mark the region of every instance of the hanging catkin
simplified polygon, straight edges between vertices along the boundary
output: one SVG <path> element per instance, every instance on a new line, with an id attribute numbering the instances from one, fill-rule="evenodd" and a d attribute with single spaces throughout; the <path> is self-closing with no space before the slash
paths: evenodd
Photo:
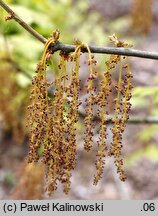
<path id="1" fill-rule="evenodd" d="M 98 91 L 94 85 L 97 78 L 97 72 L 95 66 L 97 62 L 92 54 L 88 45 L 77 41 L 75 51 L 71 54 L 61 51 L 59 54 L 59 59 L 58 71 L 54 71 L 54 79 L 51 83 L 47 80 L 46 71 L 48 63 L 52 54 L 51 47 L 59 40 L 59 32 L 55 31 L 47 41 L 40 61 L 37 66 L 36 73 L 32 81 L 32 89 L 30 99 L 31 103 L 28 108 L 29 114 L 30 141 L 28 159 L 29 163 L 38 162 L 45 164 L 47 185 L 46 190 L 50 193 L 57 189 L 59 181 L 63 184 L 63 190 L 66 194 L 70 189 L 72 170 L 74 170 L 77 161 L 76 157 L 77 153 L 77 124 L 79 121 L 79 108 L 82 104 L 79 98 L 80 90 L 80 82 L 79 78 L 80 66 L 80 57 L 83 50 L 87 50 L 89 58 L 88 60 L 89 72 L 89 76 L 87 82 L 87 95 L 85 112 L 86 116 L 84 120 L 85 128 L 84 150 L 90 151 L 93 145 L 93 140 L 94 126 L 93 122 L 94 114 L 94 106 L 98 106 L 98 117 L 100 118 L 98 148 L 96 155 L 96 172 L 94 176 L 94 184 L 96 185 L 102 176 L 105 163 L 105 157 L 109 155 L 114 157 L 114 161 L 121 180 L 124 181 L 126 177 L 123 168 L 123 160 L 121 155 L 122 141 L 122 134 L 125 128 L 131 106 L 130 102 L 132 85 L 131 84 L 132 73 L 131 73 L 128 61 L 128 57 L 125 57 L 125 62 L 123 62 L 122 57 L 118 55 L 110 55 L 109 59 L 105 61 L 106 66 Z M 113 140 L 109 149 L 107 142 L 107 120 L 109 113 L 107 106 L 109 98 L 112 96 L 112 71 L 119 63 L 119 79 L 116 88 L 117 94 L 114 100 L 115 105 L 112 130 L 113 134 Z M 117 47 L 128 47 L 128 44 L 118 40 L 114 34 L 110 39 Z M 47 89 L 54 88 L 52 97 L 51 98 Z M 122 75 L 123 71 L 125 74 L 124 79 Z"/>

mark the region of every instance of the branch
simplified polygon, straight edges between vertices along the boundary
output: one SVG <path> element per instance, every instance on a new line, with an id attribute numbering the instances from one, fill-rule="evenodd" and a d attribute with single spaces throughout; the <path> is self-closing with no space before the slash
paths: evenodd
<path id="1" fill-rule="evenodd" d="M 158 117 L 142 117 L 134 116 L 136 117 L 131 117 L 129 118 L 131 119 L 127 120 L 127 124 L 158 124 Z M 80 117 L 83 118 L 87 117 L 86 116 L 86 115 L 83 111 L 79 110 L 78 112 Z M 112 116 L 111 116 L 107 119 L 106 123 L 108 124 L 112 124 L 113 123 L 112 118 Z M 95 115 L 93 117 L 93 121 L 100 121 L 100 120 L 99 116 Z"/>
<path id="2" fill-rule="evenodd" d="M 109 54 L 113 54 L 127 56 L 137 57 L 144 58 L 153 59 L 158 60 L 158 52 L 153 52 L 137 50 L 133 49 L 125 48 L 120 47 L 120 48 L 105 47 L 89 46 L 90 49 L 92 53 L 98 53 Z M 67 53 L 72 52 L 75 50 L 75 45 L 72 45 L 64 44 L 58 41 L 53 45 L 52 50 L 53 53 L 59 50 L 63 50 L 62 51 Z M 82 48 L 81 52 L 87 52 L 87 50 L 86 48 Z"/>
<path id="3" fill-rule="evenodd" d="M 48 40 L 45 38 L 37 32 L 30 26 L 21 19 L 10 7 L 1 0 L 0 1 L 0 6 L 9 13 L 10 17 L 9 15 L 8 20 L 11 19 L 13 19 L 18 23 L 27 31 L 40 41 L 43 43 L 44 43 Z"/>
<path id="4" fill-rule="evenodd" d="M 141 51 L 141 50 L 130 49 L 119 47 L 121 48 L 103 47 L 89 46 L 90 49 L 92 53 L 96 53 L 113 54 L 127 56 L 138 57 L 143 58 L 154 59 L 158 60 L 158 52 Z M 44 43 L 48 40 L 47 39 L 34 30 L 34 29 L 22 20 L 12 9 L 1 0 L 0 1 L 0 6 L 10 14 L 10 17 L 7 19 L 13 19 L 17 22 L 25 29 L 36 38 L 43 43 Z M 52 52 L 55 52 L 61 50 L 66 53 L 73 52 L 75 49 L 75 45 L 62 44 L 62 43 L 58 41 L 58 42 L 53 45 L 52 48 Z M 87 49 L 83 47 L 82 52 L 87 52 Z"/>

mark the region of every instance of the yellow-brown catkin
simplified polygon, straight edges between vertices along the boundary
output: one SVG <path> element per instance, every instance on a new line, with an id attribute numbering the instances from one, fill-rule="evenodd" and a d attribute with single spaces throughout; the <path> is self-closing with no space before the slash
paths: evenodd
<path id="1" fill-rule="evenodd" d="M 76 142 L 76 129 L 77 131 L 76 125 L 79 119 L 78 112 L 78 108 L 80 104 L 79 97 L 80 86 L 79 83 L 79 72 L 80 64 L 81 46 L 83 45 L 77 45 L 75 51 L 72 56 L 72 65 L 70 81 L 68 88 L 68 92 L 67 96 L 69 99 L 68 103 L 69 105 L 69 111 L 67 116 L 68 126 L 67 130 L 68 134 L 66 149 L 65 154 L 65 160 L 64 171 L 65 169 L 64 178 L 64 193 L 68 193 L 70 186 L 71 169 L 72 170 L 75 168 L 76 162 L 77 147 Z"/>
<path id="2" fill-rule="evenodd" d="M 107 108 L 108 104 L 108 100 L 110 95 L 112 91 L 112 69 L 114 69 L 120 60 L 120 57 L 117 55 L 110 55 L 109 59 L 105 62 L 106 66 L 106 70 L 103 75 L 103 79 L 100 85 L 100 89 L 98 93 L 96 98 L 95 103 L 100 107 L 98 111 L 99 117 L 101 120 L 99 133 L 98 150 L 96 155 L 97 157 L 96 164 L 95 162 L 96 168 L 96 173 L 94 176 L 94 185 L 96 185 L 101 178 L 103 173 L 103 171 L 105 164 L 105 158 L 107 153 L 106 152 L 108 148 L 107 147 L 106 141 L 107 135 L 107 128 L 106 124 L 107 122 L 108 110 Z"/>
<path id="3" fill-rule="evenodd" d="M 78 99 L 80 87 L 79 86 L 79 70 L 80 60 L 81 46 L 76 46 L 75 52 L 73 54 L 71 59 L 72 63 L 72 68 L 70 81 L 68 85 L 68 77 L 66 65 L 66 61 L 70 60 L 69 55 L 61 52 L 60 55 L 59 71 L 55 78 L 54 84 L 55 86 L 54 99 L 50 101 L 49 106 L 49 114 L 50 118 L 49 123 L 47 135 L 48 143 L 47 148 L 45 152 L 45 159 L 47 166 L 47 191 L 51 193 L 57 188 L 57 183 L 59 182 L 63 183 L 65 193 L 68 193 L 70 186 L 71 171 L 75 168 L 76 162 L 76 147 L 77 149 L 76 140 L 76 124 L 78 121 L 78 107 L 80 103 L 79 99 Z"/>
<path id="4" fill-rule="evenodd" d="M 120 57 L 119 55 L 120 68 L 119 66 L 119 75 L 118 84 L 116 87 L 117 92 L 117 96 L 114 101 L 115 101 L 115 109 L 113 121 L 114 123 L 112 130 L 113 136 L 113 140 L 111 144 L 111 146 L 108 153 L 109 156 L 114 156 L 115 160 L 115 164 L 117 168 L 117 169 L 118 174 L 119 172 L 120 180 L 125 181 L 126 178 L 125 173 L 123 167 L 123 160 L 121 155 L 122 143 L 122 135 L 124 131 L 125 127 L 125 123 L 128 119 L 129 118 L 128 114 L 130 110 L 131 106 L 130 102 L 129 101 L 131 97 L 131 87 L 132 89 L 131 80 L 132 75 L 131 73 L 128 62 L 128 57 L 126 57 L 126 63 L 123 67 L 122 59 L 121 55 Z M 112 38 L 111 36 L 111 40 L 116 44 L 114 45 L 119 46 L 128 47 L 129 45 L 121 41 L 120 40 L 119 42 L 114 34 Z M 122 75 L 123 69 L 126 69 L 127 67 L 127 71 L 125 75 L 125 79 L 123 81 L 123 77 Z"/>
<path id="5" fill-rule="evenodd" d="M 58 40 L 59 36 L 59 32 L 57 31 L 53 33 L 53 34 L 47 41 L 45 45 L 41 60 L 40 61 L 37 67 L 36 71 L 36 75 L 33 79 L 32 84 L 31 98 L 30 96 L 31 101 L 31 105 L 28 107 L 29 111 L 29 115 L 30 137 L 30 145 L 29 147 L 30 149 L 28 157 L 28 162 L 35 162 L 39 161 L 40 157 L 40 151 L 43 151 L 42 149 L 44 149 L 43 157 L 43 160 L 46 165 L 46 166 L 48 170 L 48 164 L 50 167 L 51 162 L 47 160 L 47 155 L 46 153 L 48 149 L 49 144 L 47 143 L 49 142 L 48 138 L 49 116 L 49 108 L 48 91 L 47 89 L 49 85 L 46 79 L 46 72 L 47 60 L 49 56 L 51 53 L 50 45 Z"/>
<path id="6" fill-rule="evenodd" d="M 131 109 L 131 105 L 130 100 L 132 96 L 131 91 L 132 89 L 131 78 L 133 78 L 132 73 L 130 69 L 128 58 L 129 57 L 125 57 L 126 59 L 126 63 L 123 68 L 126 70 L 125 79 L 124 78 L 123 88 L 124 92 L 123 93 L 124 96 L 123 101 L 123 122 L 129 119 L 129 113 Z"/>
<path id="7" fill-rule="evenodd" d="M 131 13 L 132 15 L 132 22 L 131 27 L 133 31 L 138 31 L 146 34 L 147 33 L 150 31 L 152 23 L 152 6 L 153 0 L 133 0 L 133 4 Z"/>
<path id="8" fill-rule="evenodd" d="M 32 81 L 31 104 L 28 108 L 29 112 L 30 140 L 30 149 L 28 157 L 29 162 L 36 162 L 40 161 L 45 164 L 46 170 L 46 181 L 47 179 L 46 191 L 50 194 L 57 189 L 59 183 L 63 183 L 63 191 L 67 194 L 70 189 L 72 171 L 76 165 L 77 143 L 76 139 L 77 129 L 77 124 L 79 120 L 78 110 L 81 103 L 79 99 L 80 85 L 79 75 L 81 50 L 84 49 L 88 50 L 89 58 L 88 63 L 90 71 L 89 77 L 87 81 L 87 92 L 88 96 L 86 100 L 86 110 L 85 125 L 86 127 L 84 148 L 87 152 L 92 148 L 93 128 L 92 122 L 93 120 L 93 109 L 98 107 L 98 115 L 101 120 L 100 122 L 98 146 L 96 164 L 96 173 L 94 177 L 94 184 L 96 185 L 101 178 L 105 163 L 105 157 L 108 153 L 109 156 L 114 156 L 116 167 L 122 181 L 126 180 L 123 168 L 123 162 L 121 154 L 122 142 L 122 134 L 125 128 L 125 123 L 129 117 L 129 113 L 131 106 L 130 102 L 131 94 L 131 79 L 132 75 L 129 66 L 127 56 L 125 59 L 126 63 L 122 63 L 122 57 L 117 55 L 110 55 L 110 58 L 105 62 L 106 66 L 106 69 L 103 75 L 103 78 L 97 91 L 94 86 L 94 82 L 96 78 L 97 73 L 95 70 L 96 61 L 91 53 L 90 49 L 87 44 L 83 44 L 77 40 L 75 50 L 73 54 L 64 53 L 62 50 L 60 53 L 60 61 L 58 67 L 58 71 L 54 73 L 54 78 L 52 82 L 48 82 L 46 78 L 46 69 L 51 53 L 51 46 L 57 42 L 59 38 L 59 32 L 55 31 L 47 41 L 45 45 L 42 57 L 37 67 L 36 74 Z M 112 69 L 115 68 L 118 63 L 120 63 L 118 86 L 116 86 L 117 94 L 115 101 L 115 109 L 113 121 L 114 123 L 112 130 L 113 134 L 113 140 L 109 149 L 107 149 L 107 125 L 108 107 L 107 105 L 110 93 L 112 92 Z M 110 39 L 117 47 L 128 47 L 129 45 L 121 41 L 120 42 L 114 34 Z M 68 68 L 67 63 L 71 63 L 71 73 L 69 74 L 67 70 Z M 51 87 L 53 90 L 53 95 L 48 91 Z M 123 71 L 125 74 L 125 79 L 122 75 Z"/>
<path id="9" fill-rule="evenodd" d="M 123 134 L 122 127 L 123 127 L 121 119 L 119 116 L 122 114 L 121 105 L 121 94 L 122 76 L 122 60 L 120 56 L 120 62 L 119 77 L 117 89 L 117 97 L 115 100 L 115 108 L 114 117 L 113 119 L 114 125 L 112 129 L 113 135 L 113 141 L 109 150 L 109 156 L 114 156 L 115 160 L 115 164 L 117 168 L 117 172 L 119 173 L 120 177 L 121 180 L 124 181 L 126 179 L 123 168 L 123 161 L 121 157 L 122 139 L 122 132 Z"/>
<path id="10" fill-rule="evenodd" d="M 96 77 L 96 73 L 98 73 L 94 70 L 93 65 L 96 65 L 97 62 L 96 61 L 94 58 L 94 55 L 92 55 L 90 50 L 88 46 L 88 45 L 84 44 L 85 48 L 88 50 L 89 56 L 88 64 L 90 68 L 90 73 L 89 77 L 87 81 L 87 89 L 88 99 L 86 99 L 86 109 L 85 111 L 87 116 L 86 116 L 84 120 L 86 129 L 85 136 L 84 144 L 84 148 L 87 152 L 91 150 L 93 139 L 92 141 L 93 135 L 93 127 L 92 123 L 93 115 L 94 95 L 94 90 L 95 90 L 93 86 L 93 82 Z"/>
<path id="11" fill-rule="evenodd" d="M 100 89 L 97 95 L 96 99 L 96 103 L 99 107 L 98 113 L 99 117 L 101 120 L 99 133 L 98 150 L 96 155 L 97 157 L 96 164 L 95 162 L 96 168 L 96 173 L 94 177 L 94 185 L 96 185 L 101 178 L 102 176 L 105 163 L 105 159 L 107 148 L 106 140 L 107 136 L 107 129 L 106 125 L 108 113 L 107 109 L 108 99 L 109 95 L 111 91 L 111 63 L 110 61 L 106 61 L 106 70 L 103 75 L 103 80 L 102 80 L 100 85 Z"/>
<path id="12" fill-rule="evenodd" d="M 56 40 L 52 37 L 46 42 L 43 54 L 41 60 L 37 66 L 36 71 L 36 77 L 35 75 L 32 81 L 32 89 L 30 99 L 32 104 L 28 107 L 29 111 L 29 115 L 30 137 L 30 143 L 29 147 L 30 149 L 28 157 L 28 162 L 37 162 L 39 159 L 39 151 L 42 146 L 45 146 L 47 139 L 47 131 L 46 133 L 47 127 L 48 117 L 47 113 L 48 109 L 48 93 L 47 89 L 48 85 L 46 78 L 46 70 L 47 58 L 49 54 L 50 50 L 49 49 L 50 44 L 54 42 Z"/>
<path id="13" fill-rule="evenodd" d="M 47 169 L 47 191 L 51 193 L 52 192 L 57 189 L 57 181 L 60 181 L 62 175 L 63 163 L 63 156 L 64 158 L 63 150 L 64 128 L 64 124 L 66 127 L 66 123 L 64 117 L 64 92 L 63 81 L 64 83 L 66 78 L 65 73 L 65 71 L 66 63 L 63 55 L 61 55 L 60 59 L 58 75 L 56 75 L 54 83 L 55 85 L 54 99 L 50 100 L 49 99 L 49 103 L 48 114 L 49 118 L 47 130 L 47 143 L 46 148 L 44 152 L 44 162 L 46 163 Z M 63 72 L 64 69 L 64 74 Z"/>

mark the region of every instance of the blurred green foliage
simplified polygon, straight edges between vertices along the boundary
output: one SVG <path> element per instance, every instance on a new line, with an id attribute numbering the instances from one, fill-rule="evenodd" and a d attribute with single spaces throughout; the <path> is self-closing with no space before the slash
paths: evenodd
<path id="1" fill-rule="evenodd" d="M 158 108 L 157 110 L 158 102 L 158 87 L 156 86 L 138 86 L 140 87 L 135 87 L 133 90 L 133 97 L 131 101 L 132 101 L 132 105 L 134 109 L 140 108 L 141 109 L 145 109 L 147 114 L 153 116 L 158 116 Z"/>
<path id="2" fill-rule="evenodd" d="M 150 145 L 140 149 L 136 151 L 130 156 L 125 160 L 126 164 L 128 167 L 133 165 L 135 163 L 143 158 L 145 158 L 154 162 L 158 162 L 158 147 L 156 145 L 152 144 L 150 144 Z"/>
<path id="3" fill-rule="evenodd" d="M 105 44 L 106 36 L 103 29 L 99 24 L 100 16 L 98 13 L 87 13 L 88 7 L 88 1 L 81 0 L 75 3 L 71 0 L 57 0 L 59 1 L 51 0 L 46 1 L 44 0 L 31 0 L 29 1 L 11 0 L 6 1 L 15 12 L 26 22 L 30 25 L 37 31 L 45 37 L 48 38 L 51 33 L 56 29 L 59 29 L 61 33 L 61 38 L 60 40 L 64 43 L 71 43 L 77 36 L 81 41 L 90 43 L 95 42 L 102 44 Z M 36 64 L 39 59 L 40 54 L 42 50 L 43 46 L 40 42 L 35 39 L 13 20 L 5 22 L 4 19 L 7 14 L 1 8 L 0 25 L 0 45 L 3 46 L 3 37 L 7 37 L 7 41 L 13 57 L 16 62 L 30 74 L 33 74 Z"/>
<path id="4" fill-rule="evenodd" d="M 138 135 L 138 139 L 143 142 L 146 143 L 150 143 L 152 138 L 153 138 L 155 134 L 157 134 L 158 129 L 158 125 L 150 125 L 150 127 L 145 128 L 142 130 L 141 131 Z"/>
<path id="5" fill-rule="evenodd" d="M 5 174 L 3 180 L 3 182 L 6 186 L 11 187 L 15 186 L 16 183 L 15 178 L 12 173 L 9 172 Z"/>
<path id="6" fill-rule="evenodd" d="M 133 153 L 131 155 L 127 160 L 127 165 L 131 165 L 138 160 L 139 160 L 145 157 L 153 161 L 158 161 L 158 148 L 156 144 L 152 145 L 153 141 L 154 143 L 154 138 L 156 138 L 158 129 L 158 125 L 156 125 L 148 124 L 140 130 L 139 131 L 137 135 L 137 140 L 139 140 L 139 142 L 143 143 L 143 146 Z M 158 114 L 158 108 L 157 110 L 158 104 L 158 87 L 156 86 L 138 86 L 140 87 L 135 87 L 133 90 L 132 104 L 133 110 L 138 110 L 142 112 L 144 117 L 145 116 L 152 116 L 157 118 Z"/>

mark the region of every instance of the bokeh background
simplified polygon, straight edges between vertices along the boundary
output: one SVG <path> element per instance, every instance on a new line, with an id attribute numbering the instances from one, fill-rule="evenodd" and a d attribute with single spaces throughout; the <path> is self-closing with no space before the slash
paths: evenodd
<path id="1" fill-rule="evenodd" d="M 13 20 L 5 21 L 6 12 L 0 8 L 0 199 L 158 199 L 158 124 L 128 124 L 125 132 L 123 136 L 123 156 L 127 177 L 127 181 L 124 183 L 119 180 L 112 158 L 107 158 L 103 176 L 99 184 L 95 187 L 92 183 L 95 170 L 95 155 L 97 147 L 96 141 L 98 137 L 97 132 L 94 136 L 94 144 L 93 149 L 89 154 L 83 151 L 83 123 L 82 120 L 78 127 L 78 161 L 76 169 L 73 171 L 71 189 L 68 195 L 63 194 L 61 184 L 58 189 L 52 196 L 48 197 L 44 190 L 44 169 L 41 165 L 35 166 L 26 164 L 26 158 L 28 150 L 29 138 L 26 117 L 27 115 L 26 108 L 29 103 L 29 97 L 31 80 L 43 49 L 43 45 L 27 32 Z M 5 0 L 16 13 L 37 31 L 45 37 L 49 37 L 53 30 L 59 29 L 61 33 L 60 40 L 64 43 L 68 43 L 72 44 L 75 38 L 79 38 L 83 42 L 90 44 L 104 46 L 110 46 L 108 37 L 114 33 L 121 39 L 131 44 L 137 49 L 152 51 L 158 50 L 158 43 L 157 39 L 158 31 L 158 0 L 152 0 L 60 0 L 31 0 L 27 1 L 15 0 Z M 135 58 L 131 57 L 130 62 L 131 68 L 134 76 L 133 81 L 133 92 L 131 117 L 146 118 L 150 116 L 157 120 L 158 116 L 158 61 L 154 60 Z M 86 54 L 82 56 L 80 76 L 81 76 L 81 85 L 85 83 L 88 70 L 84 63 L 86 59 Z M 103 73 L 105 66 L 105 60 L 108 56 L 99 54 L 94 56 L 98 61 L 98 72 Z M 55 70 L 58 64 L 57 57 L 54 55 L 53 66 Z M 117 81 L 117 69 L 115 75 Z M 111 139 L 110 134 L 108 139 Z"/>

